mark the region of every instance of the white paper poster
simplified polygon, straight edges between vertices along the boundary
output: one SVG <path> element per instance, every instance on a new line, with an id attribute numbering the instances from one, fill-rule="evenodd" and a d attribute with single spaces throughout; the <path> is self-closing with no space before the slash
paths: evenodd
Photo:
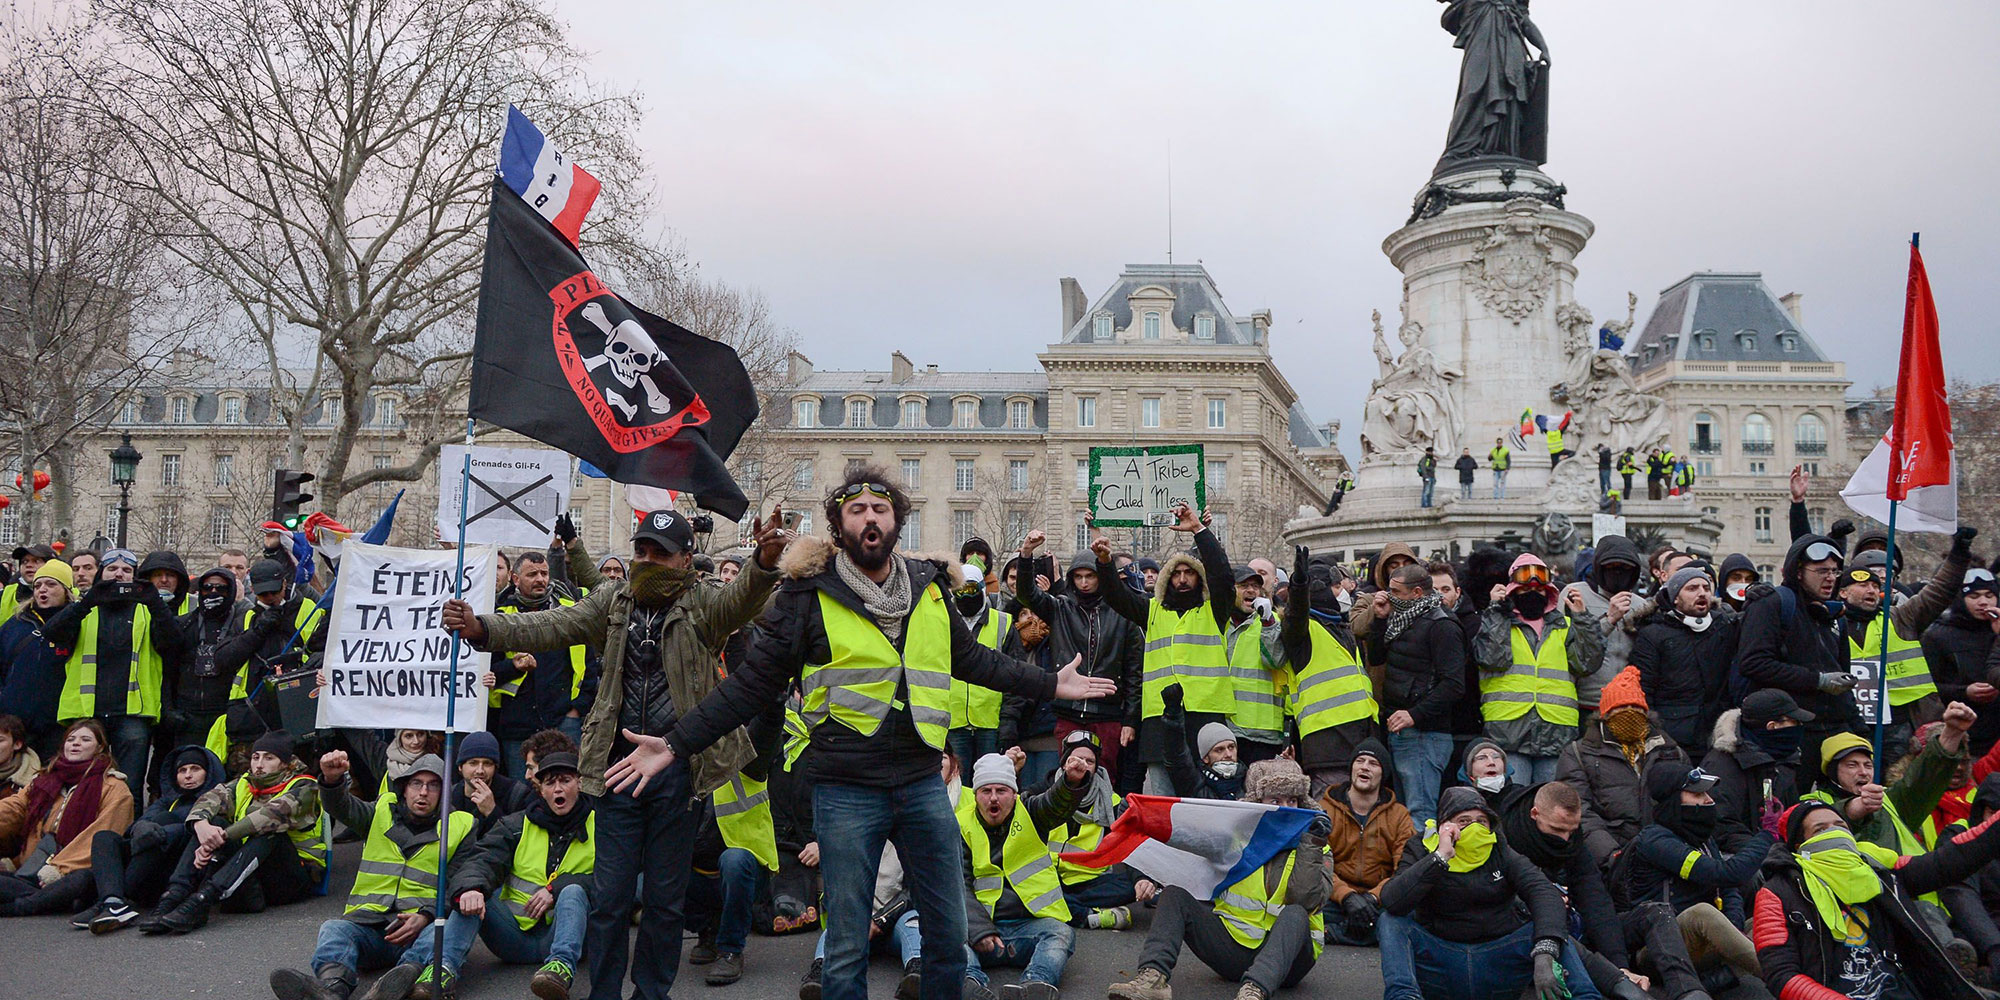
<path id="1" fill-rule="evenodd" d="M 470 477 L 464 483 L 467 500 L 465 539 L 468 544 L 545 548 L 553 535 L 554 518 L 567 510 L 573 489 L 569 455 L 556 450 L 448 445 L 442 448 L 436 464 L 439 476 L 437 536 L 448 543 L 458 539 L 461 485 L 466 453 L 471 453 Z"/>
<path id="2" fill-rule="evenodd" d="M 327 685 L 318 692 L 318 727 L 446 729 L 447 693 L 456 688 L 457 705 L 450 729 L 467 732 L 485 729 L 488 691 L 481 678 L 489 669 L 490 655 L 457 640 L 442 625 L 442 607 L 452 596 L 457 550 L 408 549 L 351 542 L 345 547 L 324 659 Z M 480 614 L 492 613 L 495 602 L 495 549 L 489 546 L 466 547 L 462 598 Z M 454 643 L 458 648 L 456 684 L 448 682 Z"/>

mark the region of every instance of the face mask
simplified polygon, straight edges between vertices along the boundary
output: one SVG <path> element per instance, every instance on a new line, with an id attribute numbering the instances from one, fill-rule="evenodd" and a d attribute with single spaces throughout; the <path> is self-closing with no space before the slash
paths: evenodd
<path id="1" fill-rule="evenodd" d="M 646 607 L 659 607 L 672 601 L 684 588 L 690 574 L 689 570 L 671 568 L 652 563 L 634 563 L 627 584 L 636 604 Z"/>
<path id="2" fill-rule="evenodd" d="M 213 612 L 227 607 L 230 598 L 225 594 L 205 594 L 200 597 L 200 606 L 204 611 Z"/>
<path id="3" fill-rule="evenodd" d="M 1477 778 L 1474 784 L 1484 792 L 1493 793 L 1500 791 L 1504 787 L 1506 779 L 1505 774 Z"/>
<path id="4" fill-rule="evenodd" d="M 1415 606 L 1417 602 L 1418 598 L 1397 598 L 1392 596 L 1388 599 L 1393 610 L 1399 612 L 1406 611 Z"/>
<path id="5" fill-rule="evenodd" d="M 1560 858 L 1567 857 L 1572 849 L 1574 842 L 1571 838 L 1567 838 L 1543 832 L 1537 827 L 1538 838 L 1544 851 L 1550 855 Z"/>
<path id="6" fill-rule="evenodd" d="M 1606 594 L 1610 595 L 1633 590 L 1638 576 L 1636 568 L 1618 565 L 1604 567 L 1597 574 L 1599 588 Z"/>
<path id="7" fill-rule="evenodd" d="M 1548 608 L 1548 597 L 1540 590 L 1523 589 L 1515 592 L 1510 598 L 1510 605 L 1523 618 L 1529 620 L 1537 620 L 1543 617 Z"/>
<path id="8" fill-rule="evenodd" d="M 1744 723 L 1744 738 L 1774 758 L 1782 760 L 1792 757 L 1798 753 L 1802 742 L 1802 730 L 1797 725 L 1776 730 L 1750 727 L 1751 723 Z"/>
<path id="9" fill-rule="evenodd" d="M 1694 805 L 1680 804 L 1679 809 L 1678 828 L 1676 832 L 1681 834 L 1691 845 L 1700 846 L 1712 837 L 1718 822 L 1717 806 L 1713 805 Z"/>
<path id="10" fill-rule="evenodd" d="M 1739 603 L 1743 601 L 1750 585 L 1746 580 L 1727 584 L 1724 591 L 1730 599 Z"/>
<path id="11" fill-rule="evenodd" d="M 984 594 L 977 591 L 967 594 L 958 594 L 953 597 L 954 604 L 960 614 L 968 619 L 976 617 L 985 604 Z"/>
<path id="12" fill-rule="evenodd" d="M 1645 713 L 1634 710 L 1626 709 L 1613 712 L 1604 717 L 1605 728 L 1617 742 L 1627 745 L 1635 745 L 1643 741 L 1651 730 Z"/>
<path id="13" fill-rule="evenodd" d="M 1711 615 L 1706 613 L 1698 617 L 1679 615 L 1680 619 L 1688 628 L 1697 633 L 1702 633 L 1711 625 L 1713 620 Z"/>
<path id="14" fill-rule="evenodd" d="M 171 604 L 177 599 L 176 593 L 171 589 L 158 589 L 157 592 L 162 600 Z"/>
<path id="15" fill-rule="evenodd" d="M 1210 765 L 1206 765 L 1209 770 L 1219 777 L 1226 779 L 1234 778 L 1238 771 L 1239 762 L 1232 760 L 1225 760 Z"/>
<path id="16" fill-rule="evenodd" d="M 1337 603 L 1343 613 L 1350 611 L 1354 601 L 1354 594 L 1344 589 L 1339 589 L 1335 591 Z"/>

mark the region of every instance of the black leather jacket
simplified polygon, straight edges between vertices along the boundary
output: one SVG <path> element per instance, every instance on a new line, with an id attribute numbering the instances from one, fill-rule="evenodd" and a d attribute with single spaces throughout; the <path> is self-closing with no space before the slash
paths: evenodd
<path id="1" fill-rule="evenodd" d="M 1101 598 L 1086 602 L 1073 594 L 1053 595 L 1038 588 L 1032 575 L 1021 576 L 1017 593 L 1020 603 L 1049 625 L 1053 660 L 1059 667 L 1081 654 L 1080 672 L 1086 675 L 1113 679 L 1119 684 L 1118 694 L 1103 699 L 1055 700 L 1052 706 L 1056 716 L 1080 723 L 1105 722 L 1137 717 L 1144 643 L 1143 630 L 1113 611 Z M 1115 585 L 1115 581 L 1100 579 L 1100 586 Z"/>

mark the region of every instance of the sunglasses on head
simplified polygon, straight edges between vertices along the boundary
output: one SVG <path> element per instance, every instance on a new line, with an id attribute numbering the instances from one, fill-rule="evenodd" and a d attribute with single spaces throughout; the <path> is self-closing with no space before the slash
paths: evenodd
<path id="1" fill-rule="evenodd" d="M 1551 579 L 1549 570 L 1545 566 L 1537 565 L 1526 565 L 1514 569 L 1510 575 L 1510 581 L 1517 584 L 1538 583 L 1547 584 Z"/>
<path id="2" fill-rule="evenodd" d="M 1962 582 L 1964 586 L 1969 586 L 1982 583 L 1990 585 L 1996 583 L 1996 577 L 1991 571 L 1983 568 L 1974 568 L 1966 571 Z"/>
<path id="3" fill-rule="evenodd" d="M 893 500 L 889 487 L 884 484 L 873 482 L 861 482 L 848 485 L 837 491 L 835 495 L 836 504 L 844 504 L 864 494 L 873 494 L 885 500 Z"/>

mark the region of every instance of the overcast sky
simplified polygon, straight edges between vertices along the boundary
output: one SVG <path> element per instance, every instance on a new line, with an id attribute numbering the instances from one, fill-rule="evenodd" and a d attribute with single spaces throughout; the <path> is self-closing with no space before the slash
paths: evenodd
<path id="1" fill-rule="evenodd" d="M 1459 64 L 1436 3 L 1411 0 L 1276 3 L 716 4 L 557 0 L 600 81 L 641 90 L 662 215 L 709 276 L 762 291 L 820 368 L 885 368 L 892 349 L 948 369 L 1035 370 L 1034 354 L 1059 335 L 1058 278 L 1074 275 L 1094 300 L 1124 264 L 1165 259 L 1168 150 L 1171 141 L 1174 260 L 1205 263 L 1235 314 L 1273 310 L 1272 352 L 1316 419 L 1340 418 L 1350 454 L 1370 376 L 1368 312 L 1379 307 L 1393 325 L 1401 282 L 1379 245 L 1402 222 L 1440 152 Z M 1598 233 L 1579 258 L 1578 298 L 1600 318 L 1623 315 L 1626 290 L 1639 293 L 1641 325 L 1662 289 L 1694 270 L 1761 270 L 1774 291 L 1804 293 L 1806 329 L 1862 389 L 1895 378 L 1908 234 L 1920 230 L 1942 320 L 1948 375 L 2000 378 L 1988 317 L 2000 311 L 2000 196 L 2000 57 L 2000 3 L 1684 0 L 1671 3 L 1536 0 L 1533 15 L 1553 49 L 1550 175 L 1569 186 L 1568 208 L 1594 220 Z"/>

